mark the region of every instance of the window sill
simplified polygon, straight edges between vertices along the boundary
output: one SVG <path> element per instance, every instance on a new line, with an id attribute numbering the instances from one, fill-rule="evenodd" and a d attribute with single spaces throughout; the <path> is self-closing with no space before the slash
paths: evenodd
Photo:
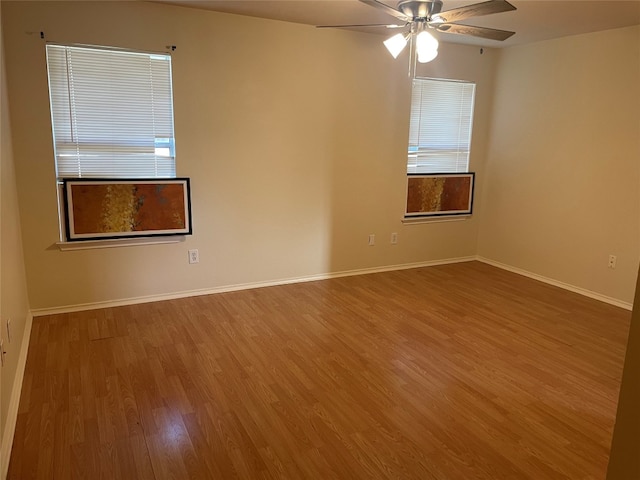
<path id="1" fill-rule="evenodd" d="M 177 243 L 185 241 L 185 236 L 175 236 L 171 237 L 157 237 L 118 239 L 100 240 L 91 240 L 70 242 L 62 241 L 56 243 L 57 247 L 62 251 L 82 250 L 91 249 L 109 248 L 120 247 L 158 244 Z"/>
<path id="2" fill-rule="evenodd" d="M 458 215 L 454 216 L 418 217 L 405 217 L 402 221 L 403 224 L 409 225 L 418 224 L 437 223 L 450 222 L 465 221 L 470 219 L 472 215 Z"/>

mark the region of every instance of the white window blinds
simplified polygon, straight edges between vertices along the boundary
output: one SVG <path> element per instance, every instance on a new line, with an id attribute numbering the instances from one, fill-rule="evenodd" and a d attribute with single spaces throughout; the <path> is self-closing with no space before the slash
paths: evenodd
<path id="1" fill-rule="evenodd" d="M 172 100 L 171 59 L 169 55 L 132 52 L 92 47 L 77 47 L 48 44 L 46 48 L 57 177 L 112 177 L 116 178 L 175 177 L 175 157 Z"/>
<path id="2" fill-rule="evenodd" d="M 475 83 L 445 80 L 415 78 L 413 81 L 408 154 L 407 173 L 444 173 L 468 171 L 475 87 Z"/>

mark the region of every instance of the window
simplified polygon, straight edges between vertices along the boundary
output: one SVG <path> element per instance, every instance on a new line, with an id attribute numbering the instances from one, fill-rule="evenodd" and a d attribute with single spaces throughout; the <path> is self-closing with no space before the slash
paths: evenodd
<path id="1" fill-rule="evenodd" d="M 435 79 L 417 78 L 413 81 L 408 152 L 407 173 L 411 174 L 469 172 L 469 158 L 475 87 L 474 83 L 458 81 Z"/>
<path id="2" fill-rule="evenodd" d="M 171 55 L 125 51 L 99 47 L 71 46 L 48 44 L 46 48 L 57 179 L 98 177 L 121 178 L 175 178 L 175 147 L 173 121 L 171 62 Z"/>
<path id="3" fill-rule="evenodd" d="M 474 174 L 469 172 L 469 159 L 475 87 L 475 83 L 437 79 L 417 78 L 413 80 L 407 167 L 407 197 L 405 219 L 417 219 L 429 217 L 460 216 L 468 216 L 472 214 Z"/>

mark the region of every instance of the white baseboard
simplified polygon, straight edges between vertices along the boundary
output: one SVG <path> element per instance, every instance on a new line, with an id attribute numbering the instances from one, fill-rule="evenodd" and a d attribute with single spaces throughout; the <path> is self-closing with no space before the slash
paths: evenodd
<path id="1" fill-rule="evenodd" d="M 33 320 L 33 315 L 30 311 L 26 316 L 25 327 L 18 357 L 17 367 L 11 391 L 5 429 L 2 435 L 2 446 L 0 454 L 0 466 L 1 464 L 0 478 L 4 480 L 7 476 L 12 446 L 17 420 L 20 399 L 25 371 L 28 350 Z"/>
<path id="2" fill-rule="evenodd" d="M 579 287 L 556 280 L 515 267 L 483 257 L 477 255 L 476 260 L 502 269 L 534 279 L 572 292 L 622 308 L 628 310 L 632 310 L 633 305 L 632 304 Z"/>
<path id="3" fill-rule="evenodd" d="M 413 263 L 367 268 L 307 276 L 281 279 L 263 282 L 256 282 L 224 286 L 207 289 L 202 289 L 165 294 L 128 298 L 124 299 L 48 308 L 32 309 L 33 316 L 39 316 L 65 313 L 145 303 L 221 293 L 266 287 L 314 281 L 343 277 L 376 273 L 424 267 L 472 261 L 476 260 L 476 256 L 470 256 Z"/>
<path id="4" fill-rule="evenodd" d="M 117 300 L 97 302 L 48 308 L 31 309 L 32 316 L 37 316 L 66 313 L 96 309 L 122 306 L 183 298 L 266 287 L 330 279 L 351 276 L 385 272 L 399 270 L 474 261 L 475 260 L 558 287 L 613 305 L 629 310 L 633 309 L 632 304 L 585 289 L 483 257 L 475 256 L 470 256 L 428 261 L 351 270 L 307 276 L 281 279 L 262 282 L 254 282 L 202 289 L 165 294 L 126 298 Z"/>

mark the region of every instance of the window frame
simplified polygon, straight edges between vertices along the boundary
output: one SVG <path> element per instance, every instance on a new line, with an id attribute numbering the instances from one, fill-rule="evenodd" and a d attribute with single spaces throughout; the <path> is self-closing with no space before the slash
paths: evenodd
<path id="1" fill-rule="evenodd" d="M 65 224 L 65 213 L 63 183 L 65 178 L 128 178 L 173 179 L 177 178 L 174 102 L 173 71 L 173 65 L 171 53 L 175 47 L 168 47 L 168 51 L 162 52 L 131 49 L 109 46 L 52 42 L 47 42 L 45 46 L 45 63 L 47 75 L 47 82 L 51 120 L 57 200 L 59 236 L 59 245 L 67 243 Z M 114 54 L 117 63 L 126 55 L 139 56 L 146 56 L 149 61 L 149 69 L 148 78 L 128 76 L 129 72 L 125 72 L 125 81 L 143 84 L 146 80 L 148 89 L 142 91 L 151 98 L 151 104 L 147 98 L 140 102 L 145 108 L 151 110 L 152 119 L 151 126 L 154 133 L 150 138 L 147 134 L 147 145 L 152 138 L 153 147 L 146 146 L 147 156 L 151 155 L 156 163 L 158 157 L 171 159 L 163 161 L 165 165 L 169 165 L 169 169 L 159 173 L 156 166 L 154 174 L 150 175 L 148 169 L 143 175 L 139 169 L 132 175 L 131 171 L 120 173 L 114 170 L 104 169 L 101 174 L 77 175 L 61 174 L 59 166 L 59 155 L 60 137 L 56 137 L 56 128 L 72 130 L 77 119 L 70 115 L 69 124 L 61 124 L 55 119 L 54 110 L 57 106 L 56 102 L 69 102 L 68 106 L 69 112 L 73 107 L 72 88 L 66 96 L 62 95 L 61 100 L 53 98 L 56 85 L 52 87 L 52 64 L 50 58 L 50 46 L 54 49 L 66 49 L 90 51 L 94 53 L 102 51 L 108 54 Z M 125 132 L 122 136 L 123 141 L 104 144 L 97 150 L 99 155 L 109 156 L 109 152 L 120 149 L 125 152 L 130 152 L 135 148 L 135 141 Z M 159 60 L 167 64 L 156 64 L 161 66 L 160 75 L 161 82 L 160 86 L 164 85 L 165 90 L 160 97 L 157 96 L 158 90 L 154 90 L 153 76 L 151 64 L 155 60 Z M 70 83 L 76 80 L 72 78 L 69 69 L 69 58 L 65 57 L 67 71 L 64 79 L 60 74 L 53 82 L 65 82 Z M 113 121 L 116 111 L 106 107 L 102 113 L 108 112 L 112 117 L 107 117 L 104 122 L 92 120 L 102 128 L 109 123 L 109 118 Z M 158 113 L 154 109 L 154 103 L 158 97 L 163 103 L 164 110 L 158 118 Z M 133 244 L 130 239 L 115 240 L 108 240 L 96 242 L 102 244 L 115 242 L 125 244 Z M 161 135 L 156 134 L 155 118 L 164 121 Z M 118 91 L 118 95 L 134 92 L 133 88 L 129 90 Z M 96 61 L 108 64 L 108 60 L 99 59 Z M 76 144 L 82 142 L 79 137 L 75 137 Z M 84 142 L 85 147 L 92 144 L 89 142 Z M 149 152 L 149 148 L 153 149 L 153 154 Z M 159 156 L 159 149 L 164 149 Z M 171 242 L 177 241 L 171 238 Z"/>
<path id="2" fill-rule="evenodd" d="M 471 150 L 475 105 L 476 82 L 470 81 L 428 77 L 416 77 L 412 80 L 409 134 L 407 145 L 406 183 L 407 188 L 403 223 L 419 223 L 441 221 L 463 220 L 471 216 L 473 209 L 475 173 L 470 171 Z M 422 193 L 410 188 L 410 179 L 418 177 L 452 177 L 470 175 L 471 181 L 469 192 L 468 208 L 452 211 L 409 212 L 409 205 L 425 201 L 426 206 L 437 200 L 438 209 L 445 204 L 443 193 Z M 423 129 L 422 118 L 425 113 L 425 105 L 424 90 L 427 84 L 435 84 L 441 87 L 438 92 L 426 97 L 426 101 L 430 100 L 436 105 L 425 122 L 428 127 Z M 432 134 L 427 129 L 436 124 L 433 131 L 438 143 L 446 148 L 434 148 L 432 143 L 419 144 Z M 448 86 L 456 95 L 450 97 L 450 105 L 445 105 L 446 96 L 441 98 L 436 96 L 445 94 Z M 439 166 L 437 161 L 431 160 L 439 154 L 444 154 L 445 162 Z M 416 103 L 416 82 L 421 84 L 419 101 Z M 450 115 L 447 110 L 458 105 L 458 112 Z M 458 128 L 451 138 L 447 137 L 443 138 L 442 132 L 450 133 Z M 422 164 L 418 159 L 421 151 L 426 160 Z M 443 122 L 442 116 L 438 116 L 438 111 L 447 115 Z M 458 159 L 463 154 L 463 163 Z"/>

